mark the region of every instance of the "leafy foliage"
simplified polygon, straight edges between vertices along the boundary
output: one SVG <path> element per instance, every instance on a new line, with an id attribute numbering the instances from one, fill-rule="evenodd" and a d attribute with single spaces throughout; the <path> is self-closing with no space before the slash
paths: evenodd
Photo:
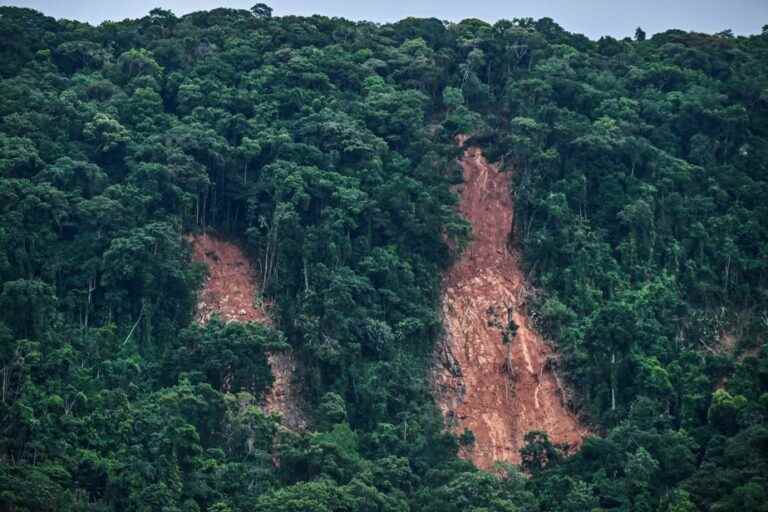
<path id="1" fill-rule="evenodd" d="M 50 18 L 29 9 L 0 7 L 0 461 L 0 510 L 220 511 L 593 510 L 764 510 L 768 485 L 767 240 L 768 38 L 669 32 L 649 37 L 638 27 L 634 39 L 593 41 L 565 31 L 549 18 L 448 23 L 410 18 L 387 26 L 321 17 L 272 17 L 272 8 L 259 3 L 250 10 L 220 9 L 180 17 L 158 8 L 141 19 L 91 25 Z M 522 453 L 527 477 L 511 466 L 486 475 L 456 457 L 460 440 L 446 431 L 430 395 L 427 371 L 439 326 L 439 276 L 469 235 L 451 186 L 461 182 L 454 137 L 469 132 L 502 165 L 514 169 L 517 214 L 513 242 L 520 246 L 538 290 L 533 310 L 563 355 L 561 368 L 576 392 L 572 402 L 601 433 L 572 455 L 534 431 Z M 238 238 L 248 248 L 277 312 L 276 327 L 191 322 L 203 271 L 192 263 L 183 234 L 212 227 Z M 315 415 L 312 430 L 287 432 L 258 405 L 273 379 L 265 356 L 290 345 L 306 366 L 304 393 Z M 725 332 L 740 339 L 733 352 L 719 345 Z"/>

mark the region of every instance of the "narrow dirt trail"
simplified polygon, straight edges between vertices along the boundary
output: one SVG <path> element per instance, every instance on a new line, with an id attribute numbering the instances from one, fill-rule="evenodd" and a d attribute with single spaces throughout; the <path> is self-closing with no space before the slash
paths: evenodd
<path id="1" fill-rule="evenodd" d="M 530 430 L 546 431 L 552 441 L 577 446 L 588 432 L 563 404 L 562 387 L 553 369 L 554 353 L 535 330 L 526 313 L 525 304 L 526 281 L 520 267 L 518 254 L 509 248 L 508 239 L 513 223 L 514 206 L 509 188 L 509 176 L 488 163 L 478 147 L 469 147 L 460 161 L 465 181 L 461 193 L 460 210 L 473 226 L 473 238 L 462 256 L 445 275 L 442 310 L 447 337 L 439 345 L 434 383 L 438 404 L 452 429 L 459 434 L 469 428 L 475 435 L 475 445 L 461 454 L 481 469 L 490 469 L 496 461 L 520 463 L 519 449 L 524 446 L 523 437 Z"/>
<path id="2" fill-rule="evenodd" d="M 272 326 L 272 320 L 268 312 L 270 305 L 267 301 L 256 304 L 257 297 L 261 297 L 257 284 L 258 279 L 251 263 L 239 246 L 222 238 L 207 233 L 194 236 L 189 238 L 193 251 L 193 258 L 207 266 L 209 273 L 199 297 L 197 308 L 197 321 L 202 324 L 207 323 L 215 312 L 225 322 L 257 322 Z M 268 359 L 274 378 L 273 385 L 263 398 L 265 410 L 270 413 L 275 412 L 281 415 L 283 425 L 294 430 L 305 428 L 307 423 L 301 408 L 300 396 L 294 380 L 297 370 L 297 361 L 290 352 L 268 354 Z"/>

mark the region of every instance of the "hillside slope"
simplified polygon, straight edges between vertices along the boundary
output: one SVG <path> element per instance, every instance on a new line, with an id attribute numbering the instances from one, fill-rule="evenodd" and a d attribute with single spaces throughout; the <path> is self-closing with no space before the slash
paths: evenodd
<path id="1" fill-rule="evenodd" d="M 281 512 L 374 510 L 378 512 L 557 511 L 768 511 L 768 123 L 768 29 L 749 37 L 676 31 L 592 41 L 549 18 L 482 21 L 472 3 L 465 21 L 411 18 L 384 24 L 320 16 L 272 16 L 268 5 L 176 15 L 161 3 L 143 17 L 93 26 L 11 6 L 0 12 L 0 511 L 173 510 Z M 265 413 L 264 403 L 296 378 L 312 427 L 293 432 Z M 201 297 L 201 273 L 182 234 L 207 228 L 242 241 L 259 279 L 254 279 L 245 256 L 210 239 L 197 255 L 212 266 L 211 282 Z M 567 411 L 572 402 L 594 431 L 570 457 L 539 435 L 523 447 L 522 465 L 484 471 L 497 458 L 515 461 L 524 431 L 542 427 L 556 441 L 579 440 L 581 428 Z M 467 157 L 465 203 L 460 211 L 457 134 L 473 133 L 488 162 L 504 162 L 514 189 L 475 152 Z M 279 370 L 269 352 L 288 345 L 302 365 Z M 470 243 L 466 212 L 479 238 L 453 270 L 454 248 Z M 276 307 L 260 309 L 257 291 L 263 287 Z M 512 253 L 505 247 L 513 224 Z"/>
<path id="2" fill-rule="evenodd" d="M 462 256 L 447 273 L 444 280 L 443 313 L 446 335 L 442 343 L 438 344 L 438 369 L 434 378 L 438 404 L 456 433 L 469 429 L 475 436 L 474 446 L 464 450 L 463 456 L 482 468 L 489 468 L 497 461 L 519 463 L 525 434 L 534 430 L 546 431 L 553 442 L 577 446 L 588 432 L 563 404 L 563 388 L 552 364 L 556 355 L 535 330 L 525 308 L 526 280 L 520 268 L 518 254 L 510 248 L 509 239 L 514 209 L 509 187 L 509 176 L 486 161 L 478 147 L 469 147 L 461 160 L 465 181 L 461 194 L 460 210 L 472 224 L 473 238 Z"/>
<path id="3" fill-rule="evenodd" d="M 256 303 L 257 298 L 262 297 L 258 289 L 256 274 L 249 260 L 239 246 L 222 238 L 209 234 L 200 234 L 191 238 L 194 259 L 208 266 L 208 276 L 199 297 L 197 322 L 206 323 L 216 313 L 225 321 L 273 323 L 268 311 L 269 304 L 264 302 Z M 301 407 L 300 395 L 295 380 L 297 369 L 297 361 L 291 352 L 271 353 L 268 358 L 274 380 L 273 384 L 264 398 L 265 411 L 277 413 L 281 416 L 283 425 L 292 429 L 304 429 L 307 423 Z"/>

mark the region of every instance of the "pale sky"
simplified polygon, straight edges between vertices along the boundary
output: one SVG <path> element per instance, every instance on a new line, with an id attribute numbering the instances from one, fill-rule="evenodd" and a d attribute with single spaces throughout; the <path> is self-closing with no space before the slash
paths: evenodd
<path id="1" fill-rule="evenodd" d="M 307 15 L 318 14 L 384 23 L 398 20 L 408 16 L 431 17 L 453 21 L 469 18 L 477 18 L 492 22 L 502 18 L 527 17 L 539 18 L 549 16 L 570 32 L 582 33 L 594 39 L 604 35 L 618 37 L 633 36 L 635 27 L 640 26 L 650 35 L 671 28 L 713 33 L 728 29 L 743 35 L 760 33 L 763 25 L 768 24 L 768 0 L 391 0 L 368 2 L 361 0 L 266 0 L 276 15 Z M 164 7 L 179 15 L 199 10 L 208 10 L 218 7 L 249 8 L 260 0 L 125 0 L 113 2 L 108 0 L 0 0 L 0 5 L 13 5 L 33 8 L 53 17 L 75 19 L 96 24 L 108 19 L 113 20 L 141 17 L 154 7 Z"/>

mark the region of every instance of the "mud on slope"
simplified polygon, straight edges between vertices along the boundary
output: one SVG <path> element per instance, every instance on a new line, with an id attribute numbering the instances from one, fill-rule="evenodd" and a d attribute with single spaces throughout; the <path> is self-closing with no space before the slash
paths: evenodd
<path id="1" fill-rule="evenodd" d="M 240 247 L 233 243 L 211 234 L 201 234 L 190 238 L 194 259 L 206 265 L 209 272 L 199 297 L 197 309 L 199 323 L 206 323 L 216 312 L 224 322 L 234 321 L 243 322 L 254 321 L 271 325 L 272 321 L 268 313 L 270 304 L 266 302 L 256 303 L 257 299 L 262 297 L 257 286 L 257 277 L 252 265 Z M 268 358 L 274 379 L 273 385 L 264 397 L 264 406 L 266 411 L 279 413 L 285 426 L 292 429 L 305 429 L 307 422 L 302 410 L 299 392 L 295 380 L 298 368 L 296 359 L 290 352 L 269 354 Z"/>
<path id="2" fill-rule="evenodd" d="M 487 162 L 478 148 L 469 147 L 460 161 L 465 181 L 461 193 L 460 210 L 473 226 L 473 237 L 462 256 L 445 275 L 442 308 L 446 338 L 438 344 L 433 382 L 438 404 L 452 429 L 459 434 L 469 428 L 475 435 L 475 444 L 461 454 L 480 468 L 490 469 L 496 461 L 519 463 L 524 434 L 532 430 L 546 431 L 552 441 L 577 446 L 588 432 L 564 404 L 564 390 L 555 371 L 556 355 L 535 330 L 525 310 L 526 282 L 520 268 L 518 253 L 510 248 L 509 236 L 513 223 L 513 204 L 509 186 L 509 177 Z"/>

